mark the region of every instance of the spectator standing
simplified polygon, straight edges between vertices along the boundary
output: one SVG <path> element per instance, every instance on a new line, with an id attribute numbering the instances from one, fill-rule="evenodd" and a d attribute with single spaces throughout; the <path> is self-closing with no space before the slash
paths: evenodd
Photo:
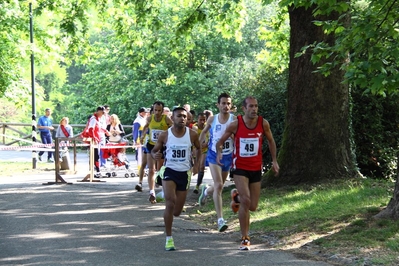
<path id="1" fill-rule="evenodd" d="M 89 133 L 90 137 L 92 137 L 97 147 L 95 148 L 94 149 L 94 160 L 96 175 L 95 177 L 100 177 L 100 147 L 104 145 L 105 145 L 106 139 L 106 135 L 109 136 L 110 134 L 106 129 L 105 119 L 101 119 L 104 114 L 105 109 L 103 106 L 99 106 L 89 120 L 88 125 Z"/>
<path id="2" fill-rule="evenodd" d="M 51 131 L 55 129 L 52 125 L 51 113 L 51 109 L 47 108 L 45 110 L 45 115 L 41 116 L 38 121 L 38 127 L 40 134 L 41 139 L 43 144 L 53 144 L 52 140 Z M 48 151 L 48 153 L 47 162 L 52 163 L 55 161 L 52 158 L 52 154 L 54 154 L 50 151 Z M 42 156 L 44 153 L 44 151 L 40 151 L 38 155 L 39 162 L 40 161 L 42 161 Z"/>
<path id="3" fill-rule="evenodd" d="M 56 138 L 73 138 L 73 130 L 71 126 L 69 124 L 69 118 L 67 117 L 63 117 L 60 121 L 56 133 Z M 60 146 L 60 151 L 59 155 L 60 161 L 63 161 L 64 156 L 66 156 L 68 162 L 66 164 L 61 163 L 61 170 L 65 170 L 69 169 L 69 164 L 68 147 L 64 145 L 70 144 L 69 143 L 68 141 L 61 141 L 60 144 L 64 146 Z"/>
<path id="4" fill-rule="evenodd" d="M 59 124 L 59 128 L 58 126 L 56 133 L 56 137 L 67 138 L 73 138 L 73 130 L 71 126 L 69 124 L 69 119 L 68 117 L 64 117 L 60 120 Z"/>
<path id="5" fill-rule="evenodd" d="M 111 122 L 111 116 L 109 115 L 110 111 L 110 106 L 108 105 L 103 105 L 104 109 L 104 113 L 101 119 L 105 120 L 102 123 L 106 125 L 106 126 L 110 124 Z M 103 155 L 104 151 L 102 150 L 100 150 L 100 167 L 106 168 L 106 160 Z"/>

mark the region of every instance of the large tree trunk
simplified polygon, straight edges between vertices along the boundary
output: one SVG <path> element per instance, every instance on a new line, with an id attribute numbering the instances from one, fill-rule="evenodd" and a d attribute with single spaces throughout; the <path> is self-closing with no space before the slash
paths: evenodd
<path id="1" fill-rule="evenodd" d="M 285 184 L 312 183 L 325 179 L 332 179 L 354 177 L 357 173 L 354 156 L 351 151 L 349 123 L 350 119 L 349 108 L 349 90 L 347 85 L 342 83 L 344 72 L 337 67 L 326 77 L 318 73 L 314 73 L 318 65 L 314 65 L 311 61 L 311 51 L 297 58 L 295 56 L 304 46 L 323 41 L 330 44 L 334 43 L 334 36 L 324 34 L 322 28 L 314 25 L 315 18 L 312 13 L 313 8 L 301 8 L 290 7 L 289 11 L 291 28 L 289 76 L 286 124 L 282 144 L 278 157 L 280 168 L 280 175 L 276 177 L 271 173 L 266 175 L 262 185 L 274 184 L 287 185 Z M 316 19 L 336 19 L 339 14 L 333 14 L 326 17 Z"/>
<path id="2" fill-rule="evenodd" d="M 381 212 L 374 216 L 374 218 L 389 219 L 395 219 L 395 220 L 399 219 L 399 152 L 397 158 L 398 158 L 397 167 L 397 174 L 395 186 L 393 194 L 393 196 L 390 200 L 387 207 L 381 211 Z"/>

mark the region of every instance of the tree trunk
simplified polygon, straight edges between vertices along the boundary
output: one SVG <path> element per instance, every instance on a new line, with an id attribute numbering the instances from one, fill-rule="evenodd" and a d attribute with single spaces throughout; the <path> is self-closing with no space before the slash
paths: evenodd
<path id="1" fill-rule="evenodd" d="M 318 65 L 314 65 L 311 61 L 311 51 L 297 58 L 295 56 L 304 46 L 323 41 L 333 45 L 335 40 L 333 35 L 325 35 L 321 27 L 314 26 L 313 22 L 316 18 L 312 14 L 314 7 L 306 9 L 302 7 L 296 8 L 291 6 L 289 10 L 291 31 L 290 48 L 289 79 L 288 84 L 286 124 L 281 148 L 278 155 L 280 170 L 280 175 L 276 177 L 269 172 L 263 180 L 262 186 L 270 184 L 280 185 L 306 183 L 314 183 L 323 179 L 333 179 L 353 177 L 358 173 L 355 166 L 355 160 L 351 150 L 349 123 L 350 119 L 349 106 L 349 90 L 348 85 L 342 83 L 344 74 L 338 67 L 332 70 L 330 75 L 326 77 L 318 73 L 314 73 Z M 339 14 L 333 14 L 326 17 L 316 19 L 337 19 Z"/>
<path id="2" fill-rule="evenodd" d="M 395 219 L 395 220 L 399 219 L 399 153 L 397 157 L 398 158 L 397 167 L 397 174 L 395 186 L 393 194 L 393 196 L 390 200 L 387 207 L 379 213 L 378 214 L 374 216 L 374 218 L 381 219 Z"/>

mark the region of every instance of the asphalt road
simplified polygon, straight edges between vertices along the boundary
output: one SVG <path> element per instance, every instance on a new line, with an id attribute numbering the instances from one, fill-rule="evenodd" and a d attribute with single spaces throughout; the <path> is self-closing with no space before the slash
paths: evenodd
<path id="1" fill-rule="evenodd" d="M 254 239 L 251 244 L 251 251 L 238 251 L 239 235 L 235 230 L 229 229 L 223 233 L 219 233 L 215 230 L 210 230 L 192 222 L 185 213 L 174 220 L 173 233 L 177 251 L 164 251 L 165 240 L 163 222 L 163 202 L 152 205 L 148 202 L 148 189 L 144 183 L 144 192 L 137 192 L 133 189 L 137 182 L 137 178 L 128 178 L 120 177 L 101 179 L 106 182 L 79 182 L 87 173 L 88 158 L 86 154 L 78 154 L 78 163 L 81 170 L 75 175 L 63 176 L 71 185 L 47 185 L 49 181 L 54 181 L 54 171 L 44 173 L 21 176 L 0 178 L 0 265 L 184 265 L 330 265 L 323 262 L 302 260 L 289 253 L 270 249 Z M 9 161 L 31 161 L 31 152 L 0 151 L 0 167 Z M 207 174 L 204 182 L 210 182 L 211 178 Z M 134 158 L 130 158 L 134 166 Z"/>

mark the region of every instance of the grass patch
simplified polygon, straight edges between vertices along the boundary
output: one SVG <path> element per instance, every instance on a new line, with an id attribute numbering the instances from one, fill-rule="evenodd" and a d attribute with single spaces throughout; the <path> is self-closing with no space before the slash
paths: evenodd
<path id="1" fill-rule="evenodd" d="M 36 168 L 37 169 L 32 169 L 32 162 L 10 162 L 0 161 L 1 167 L 1 172 L 0 176 L 3 177 L 9 177 L 22 174 L 28 174 L 39 173 L 45 171 L 51 171 L 55 170 L 54 164 L 41 163 L 37 163 Z"/>
<path id="2" fill-rule="evenodd" d="M 261 236 L 273 236 L 279 239 L 272 247 L 301 253 L 305 247 L 310 245 L 317 250 L 320 257 L 324 254 L 338 254 L 342 257 L 356 257 L 354 265 L 363 265 L 365 261 L 372 265 L 399 265 L 399 222 L 391 220 L 377 220 L 372 217 L 381 211 L 382 207 L 386 206 L 393 194 L 394 182 L 368 179 L 357 179 L 355 180 L 336 180 L 322 184 L 291 187 L 263 189 L 260 197 L 258 211 L 251 213 L 251 224 L 250 228 L 252 237 Z M 193 219 L 204 224 L 213 225 L 216 217 L 212 200 L 210 199 L 208 204 L 203 207 L 194 207 L 193 211 L 201 210 L 201 214 L 193 215 Z M 232 213 L 229 207 L 230 197 L 230 188 L 226 188 L 223 194 L 224 202 L 224 215 L 230 224 L 235 225 L 235 230 L 239 231 L 238 215 Z"/>

